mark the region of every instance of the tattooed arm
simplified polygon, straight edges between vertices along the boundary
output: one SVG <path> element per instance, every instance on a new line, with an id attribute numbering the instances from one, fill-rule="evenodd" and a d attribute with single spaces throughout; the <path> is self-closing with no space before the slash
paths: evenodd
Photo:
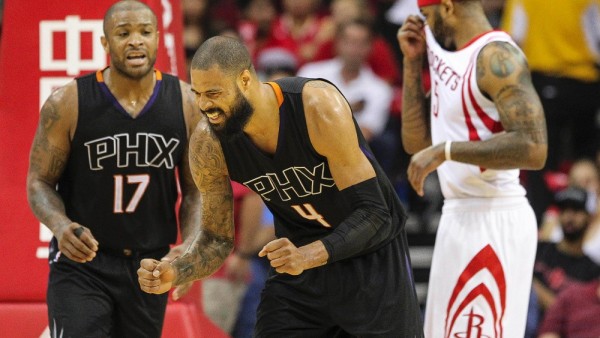
<path id="1" fill-rule="evenodd" d="M 423 21 L 416 16 L 411 15 L 407 19 L 399 31 L 397 37 L 404 56 L 403 61 L 402 123 L 402 143 L 407 153 L 413 154 L 431 145 L 431 135 L 429 125 L 429 99 L 424 95 L 422 80 L 422 67 L 425 56 L 425 37 L 423 29 L 424 25 Z"/>
<path id="2" fill-rule="evenodd" d="M 191 234 L 193 238 L 183 255 L 171 262 L 160 262 L 150 259 L 141 260 L 141 266 L 138 270 L 138 278 L 142 291 L 158 294 L 166 292 L 174 285 L 179 285 L 209 276 L 220 267 L 233 248 L 234 233 L 233 214 L 233 195 L 223 153 L 219 142 L 214 135 L 206 118 L 201 118 L 190 140 L 189 151 L 189 158 L 192 177 L 200 193 L 200 204 L 201 226 Z"/>
<path id="3" fill-rule="evenodd" d="M 526 60 L 518 50 L 507 42 L 494 42 L 484 47 L 477 57 L 477 82 L 481 91 L 493 100 L 498 110 L 503 128 L 506 132 L 486 141 L 476 142 L 460 142 L 452 143 L 451 156 L 453 160 L 493 169 L 510 169 L 514 168 L 529 169 L 540 169 L 544 166 L 547 154 L 547 141 L 545 117 L 540 100 L 532 84 Z"/>
<path id="4" fill-rule="evenodd" d="M 185 145 L 184 155 L 181 160 L 178 166 L 179 180 L 182 198 L 179 210 L 179 220 L 182 243 L 171 248 L 170 251 L 160 260 L 171 262 L 181 256 L 186 249 L 192 242 L 201 225 L 200 193 L 196 187 L 192 177 L 189 161 L 189 141 L 194 130 L 201 116 L 192 93 L 190 85 L 180 80 L 183 109 L 187 134 L 187 141 Z M 177 286 L 172 295 L 173 299 L 177 300 L 189 292 L 193 282 L 189 282 Z"/>
<path id="5" fill-rule="evenodd" d="M 180 80 L 181 87 L 183 108 L 188 136 L 183 158 L 180 164 L 179 173 L 182 196 L 182 200 L 179 215 L 181 227 L 181 234 L 183 245 L 189 245 L 200 227 L 201 221 L 200 192 L 196 187 L 192 176 L 189 159 L 189 149 L 191 136 L 195 129 L 201 116 L 199 109 L 195 103 L 195 99 L 190 89 L 190 85 Z"/>
<path id="6" fill-rule="evenodd" d="M 453 161 L 471 164 L 490 169 L 541 169 L 545 163 L 547 152 L 546 124 L 541 103 L 533 87 L 525 58 L 515 47 L 505 42 L 492 42 L 483 48 L 477 57 L 476 74 L 478 85 L 482 93 L 492 99 L 499 113 L 504 132 L 484 141 L 452 142 L 450 154 Z M 427 148 L 414 155 L 408 169 L 408 179 L 417 193 L 423 196 L 423 183 L 427 175 L 434 170 L 445 161 L 444 142 Z"/>
<path id="7" fill-rule="evenodd" d="M 91 261 L 95 255 L 97 248 L 97 243 L 90 231 L 86 229 L 79 237 L 75 235 L 75 230 L 82 226 L 71 221 L 66 214 L 65 207 L 60 195 L 56 192 L 56 185 L 64 170 L 69 156 L 71 139 L 75 130 L 77 119 L 77 98 L 77 89 L 75 81 L 67 85 L 55 91 L 44 104 L 41 110 L 39 122 L 30 151 L 30 160 L 27 178 L 27 191 L 29 204 L 36 217 L 52 231 L 58 242 L 59 250 L 71 260 L 79 262 Z"/>

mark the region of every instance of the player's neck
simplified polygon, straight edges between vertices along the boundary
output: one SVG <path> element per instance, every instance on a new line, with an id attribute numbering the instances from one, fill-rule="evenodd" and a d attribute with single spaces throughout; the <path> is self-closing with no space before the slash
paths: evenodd
<path id="1" fill-rule="evenodd" d="M 465 45 L 469 44 L 475 38 L 485 33 L 493 30 L 493 27 L 489 23 L 485 17 L 482 18 L 478 16 L 476 17 L 471 17 L 462 21 L 461 27 L 457 29 L 454 36 L 454 40 L 456 47 L 458 50 L 462 49 Z"/>
<path id="2" fill-rule="evenodd" d="M 246 134 L 258 148 L 267 153 L 274 154 L 277 147 L 277 141 L 279 133 L 279 104 L 271 86 L 267 84 L 262 83 L 253 96 L 260 98 L 255 101 L 254 112 L 244 130 Z"/>
<path id="3" fill-rule="evenodd" d="M 147 101 L 147 100 L 153 91 L 156 79 L 155 71 L 152 71 L 140 79 L 133 79 L 113 70 L 109 67 L 104 70 L 103 76 L 106 84 L 110 90 L 117 99 L 122 99 L 130 102 L 135 106 L 139 102 Z"/>

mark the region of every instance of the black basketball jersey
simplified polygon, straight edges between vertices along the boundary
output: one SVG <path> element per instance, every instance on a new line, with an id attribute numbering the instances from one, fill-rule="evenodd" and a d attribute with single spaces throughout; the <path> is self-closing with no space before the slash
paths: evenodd
<path id="1" fill-rule="evenodd" d="M 328 235 L 339 224 L 349 216 L 352 211 L 350 204 L 341 197 L 340 192 L 333 179 L 326 158 L 318 154 L 311 144 L 308 133 L 302 99 L 302 88 L 309 79 L 294 77 L 279 80 L 271 84 L 281 102 L 279 110 L 280 118 L 279 134 L 276 152 L 271 156 L 258 149 L 246 135 L 233 138 L 220 137 L 220 142 L 225 156 L 230 178 L 235 181 L 243 184 L 260 195 L 274 216 L 276 237 L 287 237 L 297 246 L 304 245 Z M 355 121 L 355 127 L 361 149 L 374 167 L 379 184 L 386 200 L 393 219 L 391 226 L 396 229 L 390 239 L 394 238 L 401 232 L 406 218 L 404 210 L 391 184 L 374 158 Z"/>
<path id="2" fill-rule="evenodd" d="M 101 248 L 151 250 L 174 243 L 177 237 L 176 204 L 178 196 L 175 171 L 183 156 L 187 135 L 182 105 L 182 98 L 179 80 L 175 77 L 155 71 L 156 81 L 154 92 L 143 109 L 136 118 L 132 118 L 121 106 L 103 81 L 102 71 L 77 78 L 78 100 L 78 120 L 71 146 L 71 152 L 64 172 L 58 184 L 58 190 L 64 201 L 67 214 L 72 220 L 90 228 Z"/>

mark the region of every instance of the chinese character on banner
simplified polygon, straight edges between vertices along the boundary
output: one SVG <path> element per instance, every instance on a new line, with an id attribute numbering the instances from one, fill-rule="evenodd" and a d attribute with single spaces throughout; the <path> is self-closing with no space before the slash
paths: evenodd
<path id="1" fill-rule="evenodd" d="M 103 34 L 103 17 L 105 12 L 116 0 L 74 0 L 64 1 L 56 0 L 34 1 L 4 0 L 4 8 L 2 36 L 0 47 L 0 167 L 0 220 L 0 245 L 3 249 L 3 256 L 9 266 L 5 267 L 5 271 L 10 271 L 2 281 L 11 288 L 0 288 L 0 301 L 44 300 L 48 270 L 46 259 L 48 255 L 48 243 L 52 236 L 51 232 L 37 221 L 29 208 L 25 189 L 29 150 L 38 121 L 40 108 L 52 91 L 79 76 L 106 67 L 109 60 L 100 42 L 100 38 Z M 160 43 L 155 67 L 163 72 L 185 77 L 184 53 L 181 42 L 182 18 L 179 0 L 144 0 L 157 15 L 160 34 Z"/>

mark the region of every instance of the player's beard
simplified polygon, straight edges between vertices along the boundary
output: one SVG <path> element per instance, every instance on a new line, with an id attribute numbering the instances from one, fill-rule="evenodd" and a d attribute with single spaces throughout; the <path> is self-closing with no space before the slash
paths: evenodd
<path id="1" fill-rule="evenodd" d="M 238 137 L 243 134 L 243 130 L 254 112 L 254 109 L 250 103 L 238 89 L 235 102 L 230 108 L 230 115 L 222 126 L 215 126 L 211 124 L 211 127 L 216 134 L 230 140 Z M 217 112 L 223 113 L 220 109 L 216 109 Z M 209 109 L 208 113 L 211 113 Z"/>
<path id="2" fill-rule="evenodd" d="M 434 12 L 433 19 L 434 17 L 434 23 L 432 28 L 432 33 L 435 39 L 441 47 L 449 51 L 456 51 L 456 46 L 452 38 L 453 34 L 453 30 L 445 24 L 441 16 L 438 8 Z"/>

